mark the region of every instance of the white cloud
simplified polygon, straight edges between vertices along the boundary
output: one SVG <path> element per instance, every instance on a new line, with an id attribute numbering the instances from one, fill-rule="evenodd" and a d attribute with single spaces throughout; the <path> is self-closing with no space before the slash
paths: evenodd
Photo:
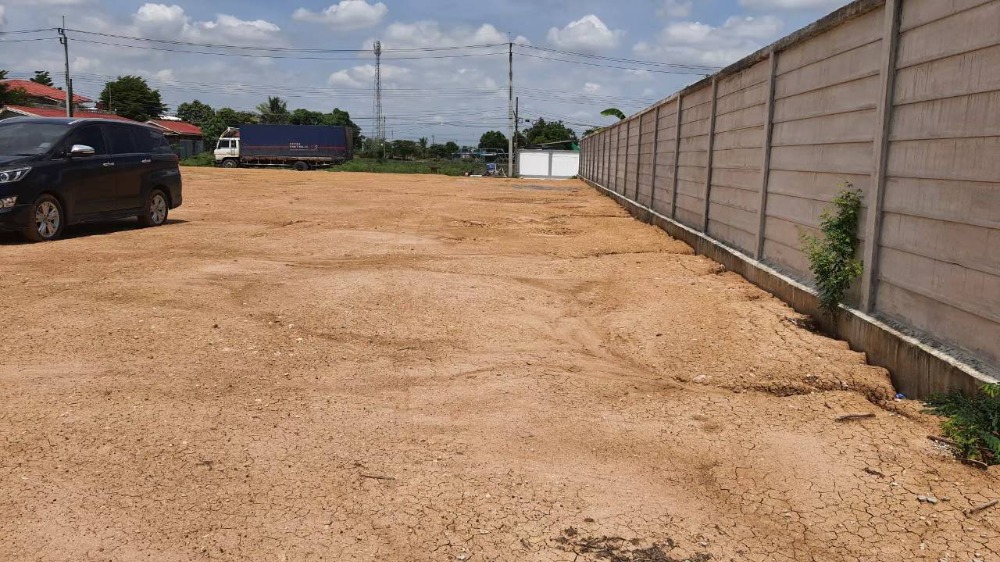
<path id="1" fill-rule="evenodd" d="M 491 24 L 483 24 L 478 27 L 463 26 L 447 29 L 443 29 L 437 21 L 420 21 L 411 23 L 396 23 L 390 24 L 382 35 L 382 46 L 390 49 L 436 47 L 507 43 L 508 39 L 507 34 L 498 30 Z M 518 36 L 512 41 L 522 44 L 530 44 L 524 36 Z M 373 39 L 365 42 L 365 48 L 370 48 Z"/>
<path id="2" fill-rule="evenodd" d="M 6 9 L 4 5 L 0 5 L 0 26 L 8 24 L 5 15 L 5 11 Z"/>
<path id="3" fill-rule="evenodd" d="M 796 10 L 835 9 L 847 4 L 846 0 L 739 0 L 740 6 L 751 9 L 758 10 Z"/>
<path id="4" fill-rule="evenodd" d="M 596 83 L 590 82 L 585 82 L 583 89 L 585 93 L 592 94 L 598 93 L 602 90 L 601 85 Z"/>
<path id="5" fill-rule="evenodd" d="M 178 38 L 189 41 L 218 43 L 223 42 L 233 42 L 241 44 L 277 44 L 281 42 L 279 26 L 266 20 L 243 20 L 235 16 L 219 13 L 214 21 L 193 21 L 180 6 L 151 3 L 146 3 L 140 7 L 133 16 L 133 22 L 143 37 Z"/>
<path id="6" fill-rule="evenodd" d="M 550 28 L 547 38 L 549 42 L 561 48 L 586 51 L 596 51 L 604 49 L 611 49 L 617 46 L 620 38 L 624 32 L 620 30 L 611 30 L 597 15 L 589 14 L 578 20 L 571 22 L 561 29 L 554 27 Z"/>
<path id="7" fill-rule="evenodd" d="M 330 86 L 349 88 L 373 88 L 375 72 L 374 65 L 366 64 L 335 72 L 330 75 L 327 82 Z M 384 85 L 392 86 L 394 81 L 404 79 L 410 75 L 410 69 L 392 65 L 382 64 L 380 69 Z"/>
<path id="8" fill-rule="evenodd" d="M 663 0 L 663 5 L 659 8 L 658 13 L 659 15 L 670 18 L 685 18 L 691 16 L 692 6 L 692 0 Z"/>
<path id="9" fill-rule="evenodd" d="M 314 12 L 305 8 L 298 8 L 293 14 L 293 19 L 309 22 L 324 23 L 335 29 L 350 30 L 369 28 L 379 24 L 388 12 L 388 8 L 382 1 L 371 5 L 365 0 L 343 0 L 337 4 L 333 4 L 320 12 Z"/>
<path id="10" fill-rule="evenodd" d="M 634 52 L 645 57 L 669 62 L 684 63 L 697 63 L 714 66 L 724 66 L 734 62 L 778 38 L 783 28 L 783 21 L 773 16 L 755 17 L 734 17 L 725 21 L 723 25 L 716 27 L 698 22 L 678 22 L 667 25 L 654 42 L 639 42 L 633 48 Z"/>

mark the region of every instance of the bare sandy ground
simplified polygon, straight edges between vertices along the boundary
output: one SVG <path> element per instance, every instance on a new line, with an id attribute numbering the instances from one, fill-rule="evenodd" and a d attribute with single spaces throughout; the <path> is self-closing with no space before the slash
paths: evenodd
<path id="1" fill-rule="evenodd" d="M 997 473 L 967 468 L 926 438 L 937 426 L 912 403 L 894 402 L 887 375 L 839 342 L 814 333 L 786 306 L 654 228 L 633 221 L 610 200 L 577 183 L 311 172 L 185 169 L 186 202 L 167 226 L 141 231 L 128 222 L 71 229 L 64 241 L 31 246 L 0 235 L 0 560 L 287 560 L 473 561 L 674 560 L 793 561 L 1000 560 L 1000 506 L 968 517 L 965 510 L 1000 496 Z M 835 417 L 872 412 L 874 419 L 837 423 Z"/>

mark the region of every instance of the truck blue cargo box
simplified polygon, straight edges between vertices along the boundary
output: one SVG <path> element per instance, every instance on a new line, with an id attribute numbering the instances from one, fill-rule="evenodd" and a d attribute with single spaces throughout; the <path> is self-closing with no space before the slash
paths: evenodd
<path id="1" fill-rule="evenodd" d="M 248 125 L 240 126 L 241 145 L 240 150 L 241 158 L 302 158 L 308 160 L 316 159 L 349 160 L 352 154 L 352 136 L 346 126 L 274 125 Z"/>

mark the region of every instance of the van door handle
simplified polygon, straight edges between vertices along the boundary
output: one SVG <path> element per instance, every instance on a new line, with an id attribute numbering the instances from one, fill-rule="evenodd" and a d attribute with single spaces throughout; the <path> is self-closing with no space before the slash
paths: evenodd
<path id="1" fill-rule="evenodd" d="M 116 163 L 112 162 L 106 162 L 101 165 L 104 167 L 114 167 Z"/>
<path id="2" fill-rule="evenodd" d="M 150 163 L 153 161 L 150 159 L 143 159 L 142 158 L 141 163 L 146 164 Z"/>

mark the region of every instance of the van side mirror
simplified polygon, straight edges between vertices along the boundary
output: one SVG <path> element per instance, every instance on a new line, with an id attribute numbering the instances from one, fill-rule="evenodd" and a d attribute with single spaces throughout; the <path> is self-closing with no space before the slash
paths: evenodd
<path id="1" fill-rule="evenodd" d="M 80 144 L 73 144 L 69 152 L 69 157 L 76 157 L 93 156 L 95 153 L 95 149 L 91 146 Z"/>

